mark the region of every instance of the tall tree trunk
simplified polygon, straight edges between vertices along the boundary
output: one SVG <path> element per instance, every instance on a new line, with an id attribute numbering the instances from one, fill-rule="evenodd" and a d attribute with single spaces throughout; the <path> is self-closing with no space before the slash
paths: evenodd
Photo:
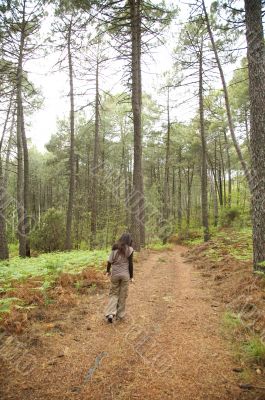
<path id="1" fill-rule="evenodd" d="M 127 167 L 128 164 L 128 160 L 126 160 L 126 153 L 125 138 L 123 128 L 121 125 L 121 131 L 122 151 L 122 173 L 124 181 L 124 188 L 125 208 L 126 208 L 125 213 L 126 217 L 125 222 L 127 229 L 129 229 L 130 223 L 130 212 L 129 207 L 127 207 L 129 196 L 128 174 Z"/>
<path id="2" fill-rule="evenodd" d="M 26 256 L 30 258 L 30 241 L 29 237 L 30 233 L 30 229 L 29 208 L 30 208 L 29 203 L 30 194 L 29 191 L 29 159 L 27 141 L 25 130 L 24 115 L 23 104 L 22 107 L 22 132 L 21 130 L 22 136 L 23 155 L 24 179 L 24 227 L 25 231 L 26 249 Z"/>
<path id="3" fill-rule="evenodd" d="M 176 198 L 175 200 L 176 194 L 176 170 L 174 166 L 172 168 L 172 186 L 171 199 L 172 197 L 171 206 L 171 214 L 173 218 L 174 220 L 176 216 Z"/>
<path id="4" fill-rule="evenodd" d="M 169 217 L 170 210 L 169 185 L 169 171 L 170 165 L 169 167 L 170 153 L 170 133 L 171 129 L 170 116 L 170 103 L 169 105 L 170 97 L 170 90 L 168 86 L 167 89 L 167 124 L 166 145 L 166 153 L 165 162 L 164 183 L 163 204 L 163 216 L 164 222 L 166 225 Z"/>
<path id="5" fill-rule="evenodd" d="M 6 231 L 5 205 L 6 193 L 4 187 L 3 177 L 2 162 L 1 153 L 0 156 L 0 258 L 1 260 L 9 258 L 9 254 L 8 247 Z"/>
<path id="6" fill-rule="evenodd" d="M 224 128 L 224 133 L 225 145 L 227 161 L 228 179 L 228 208 L 231 208 L 232 196 L 232 180 L 231 165 L 231 161 L 230 157 L 229 146 L 227 138 L 226 130 Z"/>
<path id="7" fill-rule="evenodd" d="M 246 139 L 247 147 L 250 155 L 251 151 L 250 146 L 249 128 L 248 115 L 248 111 L 247 106 L 245 106 L 244 111 L 245 123 Z"/>
<path id="8" fill-rule="evenodd" d="M 94 144 L 93 167 L 92 176 L 93 174 L 92 180 L 93 194 L 91 198 L 91 233 L 90 248 L 93 249 L 96 244 L 97 222 L 97 213 L 98 191 L 98 176 L 99 170 L 98 172 L 99 149 L 99 117 L 100 119 L 99 110 L 99 78 L 99 59 L 97 59 L 96 70 L 96 83 L 95 106 L 95 127 Z"/>
<path id="9" fill-rule="evenodd" d="M 182 226 L 182 182 L 181 171 L 182 153 L 182 149 L 180 145 L 179 144 L 178 153 L 178 180 L 177 197 L 177 201 L 178 207 L 177 212 L 178 230 L 179 234 L 181 232 Z"/>
<path id="10" fill-rule="evenodd" d="M 0 260 L 9 259 L 9 252 L 7 239 L 6 228 L 6 208 L 7 204 L 6 199 L 6 190 L 5 179 L 3 170 L 2 155 L 2 151 L 4 139 L 7 130 L 7 126 L 11 110 L 13 95 L 11 97 L 6 117 L 0 142 Z"/>
<path id="11" fill-rule="evenodd" d="M 7 237 L 6 226 L 6 208 L 8 204 L 7 197 L 7 186 L 8 178 L 9 162 L 11 146 L 12 134 L 13 129 L 14 125 L 14 110 L 12 114 L 11 125 L 6 154 L 4 168 L 3 165 L 3 161 L 2 152 L 4 140 L 7 132 L 8 123 L 10 118 L 15 90 L 13 89 L 10 99 L 8 108 L 7 113 L 4 124 L 0 144 L 0 259 L 9 259 L 9 253 Z"/>
<path id="12" fill-rule="evenodd" d="M 17 69 L 16 84 L 16 91 L 17 113 L 17 203 L 18 225 L 19 253 L 20 257 L 26 257 L 27 253 L 26 246 L 25 217 L 24 192 L 24 184 L 23 145 L 22 140 L 23 132 L 23 119 L 24 121 L 23 113 L 22 90 L 23 66 L 24 51 L 25 37 L 25 15 L 26 1 L 24 0 L 23 4 L 21 33 L 20 37 L 19 52 Z"/>
<path id="13" fill-rule="evenodd" d="M 223 150 L 220 134 L 219 137 L 219 141 L 220 165 L 220 181 L 222 188 L 223 186 L 223 191 L 224 197 L 223 195 L 224 203 L 224 207 L 226 207 L 227 196 L 226 195 L 226 175 L 224 159 L 223 154 Z M 223 177 L 223 181 L 222 179 Z"/>
<path id="14" fill-rule="evenodd" d="M 9 180 L 10 166 L 10 158 L 11 154 L 12 142 L 14 138 L 14 129 L 15 123 L 16 109 L 15 107 L 12 114 L 11 127 L 10 125 L 9 136 L 5 160 L 5 164 L 3 169 L 4 171 L 3 172 L 4 184 L 5 190 L 7 190 L 8 180 Z"/>
<path id="15" fill-rule="evenodd" d="M 245 0 L 246 35 L 248 51 L 247 50 L 249 77 L 250 113 L 250 139 L 252 170 L 252 185 L 251 183 L 252 205 L 253 233 L 254 270 L 261 270 L 265 271 L 263 263 L 265 262 L 265 206 L 264 202 L 265 196 L 265 115 L 264 111 L 265 97 L 265 46 L 262 19 L 262 0 Z"/>
<path id="16" fill-rule="evenodd" d="M 207 160 L 209 165 L 211 169 L 214 180 L 216 191 L 219 199 L 220 205 L 223 205 L 222 200 L 222 185 L 221 188 L 221 193 L 220 191 L 218 179 L 219 174 L 219 170 L 217 168 L 217 153 L 216 138 L 214 142 L 215 144 L 214 161 L 214 165 L 208 153 L 207 156 Z"/>
<path id="17" fill-rule="evenodd" d="M 220 76 L 223 88 L 228 124 L 231 135 L 235 149 L 245 175 L 247 181 L 250 186 L 251 180 L 251 174 L 242 154 L 240 147 L 237 141 L 233 121 L 230 104 L 228 92 L 225 78 L 223 70 L 217 49 L 210 22 L 209 19 L 204 0 L 202 0 L 203 12 L 204 12 L 207 28 L 215 58 L 219 71 Z"/>
<path id="18" fill-rule="evenodd" d="M 202 161 L 201 170 L 201 196 L 202 218 L 202 222 L 204 233 L 204 242 L 208 241 L 210 237 L 209 231 L 208 214 L 208 204 L 207 181 L 207 154 L 205 133 L 204 116 L 204 110 L 203 77 L 203 41 L 202 41 L 199 53 L 199 105 L 200 123 L 201 145 L 201 157 L 202 155 L 201 163 Z"/>
<path id="19" fill-rule="evenodd" d="M 218 225 L 218 220 L 219 216 L 218 213 L 218 195 L 216 186 L 213 172 L 212 170 L 211 177 L 211 188 L 213 196 L 213 204 L 214 222 L 214 226 L 217 227 Z"/>
<path id="20" fill-rule="evenodd" d="M 66 231 L 65 250 L 72 250 L 72 229 L 73 209 L 74 201 L 75 179 L 75 127 L 74 104 L 74 95 L 73 72 L 72 55 L 71 48 L 72 26 L 72 21 L 71 19 L 68 30 L 67 43 L 68 60 L 69 78 L 69 86 L 70 90 L 69 94 L 70 98 L 70 142 L 69 165 L 69 170 L 70 174 L 69 181 L 69 189 L 68 202 L 66 224 Z"/>
<path id="21" fill-rule="evenodd" d="M 87 156 L 86 161 L 86 166 L 85 183 L 85 187 L 86 203 L 86 207 L 88 212 L 90 211 L 91 203 L 91 191 L 90 168 L 90 145 L 88 140 L 87 138 L 86 152 Z M 88 235 L 89 241 L 90 239 L 90 235 Z M 91 223 L 90 224 L 91 226 Z"/>
<path id="22" fill-rule="evenodd" d="M 135 250 L 140 250 L 140 246 L 144 246 L 145 240 L 145 213 L 143 180 L 142 167 L 142 123 L 141 119 L 142 103 L 141 67 L 141 12 L 140 8 L 141 4 L 141 0 L 129 0 L 131 25 L 131 65 L 132 87 L 132 106 L 133 116 L 134 138 L 134 154 L 133 177 L 133 189 L 131 194 L 132 220 L 132 231 Z"/>
<path id="23" fill-rule="evenodd" d="M 76 164 L 75 171 L 76 175 L 75 180 L 75 191 L 77 203 L 75 209 L 75 248 L 79 248 L 80 242 L 80 228 L 82 225 L 82 223 L 80 219 L 81 199 L 80 192 L 80 183 L 79 160 L 79 156 L 77 153 L 75 163 Z"/>
<path id="24" fill-rule="evenodd" d="M 217 173 L 218 177 L 217 180 L 218 178 L 219 193 L 219 197 L 220 207 L 223 208 L 224 204 L 224 197 L 222 181 L 222 174 L 221 165 L 219 161 Z"/>
<path id="25" fill-rule="evenodd" d="M 26 257 L 26 241 L 24 221 L 24 184 L 23 180 L 24 176 L 23 159 L 23 149 L 21 133 L 22 120 L 21 109 L 22 111 L 21 102 L 20 90 L 18 87 L 17 104 L 17 203 L 18 225 L 19 252 L 20 257 Z"/>
<path id="26" fill-rule="evenodd" d="M 188 168 L 187 179 L 187 231 L 189 231 L 190 227 L 191 206 L 191 199 L 192 201 L 191 192 L 193 179 L 194 171 L 194 163 L 191 167 L 189 164 Z"/>
<path id="27" fill-rule="evenodd" d="M 236 203 L 238 207 L 240 203 L 241 192 L 240 189 L 239 175 L 239 173 L 237 170 L 236 181 L 236 192 L 237 190 Z"/>

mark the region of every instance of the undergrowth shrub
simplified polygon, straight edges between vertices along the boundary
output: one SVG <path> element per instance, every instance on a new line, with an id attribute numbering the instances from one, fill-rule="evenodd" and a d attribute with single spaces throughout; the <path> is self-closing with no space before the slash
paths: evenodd
<path id="1" fill-rule="evenodd" d="M 231 207 L 233 208 L 224 208 L 221 213 L 220 218 L 220 223 L 221 227 L 229 227 L 233 226 L 234 223 L 239 221 L 241 218 L 241 213 L 240 209 L 236 207 Z"/>
<path id="2" fill-rule="evenodd" d="M 65 228 L 65 217 L 63 212 L 54 208 L 49 208 L 41 218 L 40 224 L 32 231 L 31 236 L 31 244 L 34 249 L 45 252 L 51 252 L 65 249 L 64 248 Z"/>

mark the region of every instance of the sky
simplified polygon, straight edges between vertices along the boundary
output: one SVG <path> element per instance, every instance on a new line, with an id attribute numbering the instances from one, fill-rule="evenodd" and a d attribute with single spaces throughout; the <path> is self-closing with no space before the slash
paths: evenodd
<path id="1" fill-rule="evenodd" d="M 40 151 L 45 151 L 45 145 L 56 131 L 57 120 L 68 116 L 69 100 L 67 96 L 68 91 L 68 78 L 65 72 L 52 72 L 58 59 L 58 54 L 53 53 L 39 59 L 28 62 L 27 69 L 31 81 L 41 90 L 44 100 L 42 108 L 34 113 L 30 118 L 30 123 L 27 134 L 33 145 L 37 147 Z M 169 70 L 172 65 L 172 51 L 175 45 L 177 32 L 181 23 L 187 19 L 188 15 L 188 7 L 186 2 L 178 2 L 180 10 L 179 16 L 169 32 L 167 32 L 167 43 L 157 48 L 153 52 L 152 57 L 143 57 L 142 71 L 143 91 L 156 95 L 157 89 L 157 84 L 163 73 Z M 106 76 L 101 81 L 101 89 L 106 90 L 110 90 L 115 93 L 123 89 L 119 82 L 120 76 L 119 66 L 112 66 L 110 65 Z M 184 122 L 191 118 L 194 112 L 194 103 L 190 102 L 174 108 L 174 118 Z M 176 97 L 176 104 L 181 103 L 180 99 L 187 97 L 186 89 L 183 88 L 175 93 Z M 43 33 L 48 32 L 50 27 L 51 17 L 48 16 L 44 24 Z M 206 3 L 210 4 L 209 0 Z"/>

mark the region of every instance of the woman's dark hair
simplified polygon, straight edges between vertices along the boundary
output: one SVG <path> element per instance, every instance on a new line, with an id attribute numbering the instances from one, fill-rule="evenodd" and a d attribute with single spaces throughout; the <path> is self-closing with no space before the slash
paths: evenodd
<path id="1" fill-rule="evenodd" d="M 130 234 L 128 233 L 123 233 L 118 242 L 113 245 L 112 250 L 118 250 L 118 253 L 124 256 L 126 255 L 126 247 L 132 245 L 132 238 Z"/>

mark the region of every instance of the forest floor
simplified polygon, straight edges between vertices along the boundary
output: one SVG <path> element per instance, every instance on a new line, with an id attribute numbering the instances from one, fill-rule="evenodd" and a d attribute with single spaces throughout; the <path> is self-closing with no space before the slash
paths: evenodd
<path id="1" fill-rule="evenodd" d="M 108 283 L 101 289 L 93 288 L 85 293 L 74 294 L 72 305 L 57 302 L 56 306 L 41 307 L 33 312 L 28 327 L 19 335 L 11 334 L 3 336 L 4 342 L 0 350 L 0 399 L 5 400 L 73 400 L 77 399 L 114 400 L 164 400 L 168 399 L 185 400 L 265 400 L 265 390 L 257 380 L 253 387 L 243 386 L 248 383 L 241 373 L 242 366 L 233 354 L 228 340 L 223 335 L 221 322 L 225 307 L 215 280 L 204 276 L 201 270 L 196 268 L 185 258 L 186 248 L 178 245 L 169 250 L 163 251 L 146 250 L 135 266 L 135 283 L 130 285 L 126 321 L 107 324 L 103 318 L 103 311 L 108 299 Z"/>

